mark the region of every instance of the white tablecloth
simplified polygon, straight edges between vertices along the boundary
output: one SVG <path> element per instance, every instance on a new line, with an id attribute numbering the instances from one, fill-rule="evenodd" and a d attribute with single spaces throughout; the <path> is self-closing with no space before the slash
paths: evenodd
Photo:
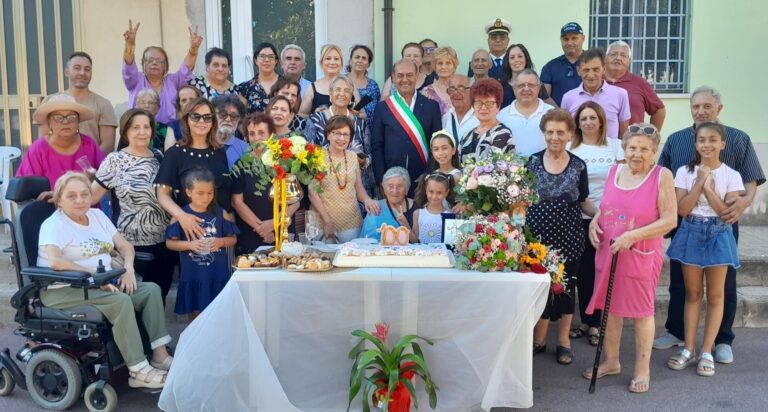
<path id="1" fill-rule="evenodd" d="M 433 379 L 438 386 L 438 411 L 466 411 L 496 407 L 531 407 L 533 403 L 532 384 L 532 329 L 543 310 L 549 288 L 549 276 L 529 273 L 482 273 L 445 269 L 361 269 L 337 269 L 321 274 L 293 273 L 280 270 L 264 271 L 237 271 L 223 291 L 211 304 L 181 335 L 172 369 L 159 401 L 160 408 L 167 411 L 255 411 L 276 412 L 345 411 L 347 403 L 349 374 L 352 362 L 346 355 L 358 339 L 349 334 L 355 329 L 374 330 L 374 323 L 381 321 L 391 324 L 389 342 L 391 346 L 404 333 L 414 333 L 434 340 L 434 346 L 421 345 Z M 422 385 L 416 384 L 420 409 L 430 410 Z M 353 402 L 353 409 L 360 410 L 359 396 Z"/>

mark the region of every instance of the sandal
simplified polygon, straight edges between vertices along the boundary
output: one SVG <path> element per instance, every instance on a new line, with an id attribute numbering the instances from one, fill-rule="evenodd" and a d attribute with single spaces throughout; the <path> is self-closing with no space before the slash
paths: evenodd
<path id="1" fill-rule="evenodd" d="M 152 360 L 150 360 L 150 365 L 155 368 L 158 369 L 165 371 L 169 371 L 170 369 L 171 364 L 173 360 L 173 357 L 169 355 L 161 362 L 156 362 Z"/>
<path id="2" fill-rule="evenodd" d="M 573 339 L 577 339 L 582 337 L 585 336 L 587 331 L 584 329 L 587 329 L 586 325 L 582 325 L 582 326 L 570 330 L 569 334 L 569 338 Z"/>
<path id="3" fill-rule="evenodd" d="M 535 355 L 541 353 L 545 353 L 546 351 L 546 344 L 541 344 L 534 342 L 533 345 L 533 355 Z"/>
<path id="4" fill-rule="evenodd" d="M 129 378 L 128 383 L 131 388 L 138 388 L 159 389 L 163 388 L 167 377 L 167 372 L 150 366 L 147 366 L 139 371 L 129 371 Z"/>
<path id="5" fill-rule="evenodd" d="M 599 371 L 599 367 L 596 379 L 600 379 L 606 376 L 619 375 L 621 374 L 621 368 L 613 370 L 609 370 Z M 592 377 L 593 368 L 589 368 L 584 370 L 582 374 L 583 377 L 591 381 Z"/>
<path id="6" fill-rule="evenodd" d="M 598 329 L 596 328 L 591 328 L 588 332 L 588 341 L 590 345 L 595 347 L 598 346 L 599 342 L 599 337 L 600 333 Z"/>
<path id="7" fill-rule="evenodd" d="M 569 365 L 573 362 L 574 358 L 574 354 L 571 348 L 567 348 L 563 346 L 556 346 L 556 359 L 559 364 L 564 365 Z"/>
<path id="8" fill-rule="evenodd" d="M 715 368 L 714 359 L 711 353 L 705 352 L 701 354 L 697 367 L 697 374 L 701 376 L 709 377 L 714 376 L 715 372 Z"/>
<path id="9" fill-rule="evenodd" d="M 650 378 L 635 378 L 630 381 L 628 388 L 629 392 L 634 393 L 645 393 L 649 391 L 650 387 Z"/>
<path id="10" fill-rule="evenodd" d="M 668 360 L 667 364 L 670 369 L 677 370 L 683 370 L 691 364 L 695 362 L 695 355 L 686 349 L 684 347 L 678 354 L 673 356 Z"/>

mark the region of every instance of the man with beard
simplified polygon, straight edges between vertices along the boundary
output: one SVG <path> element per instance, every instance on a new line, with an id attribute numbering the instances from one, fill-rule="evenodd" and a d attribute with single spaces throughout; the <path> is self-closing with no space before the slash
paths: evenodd
<path id="1" fill-rule="evenodd" d="M 226 150 L 226 154 L 229 170 L 239 160 L 242 155 L 249 151 L 249 146 L 247 143 L 235 136 L 240 120 L 245 116 L 245 107 L 237 94 L 225 94 L 217 96 L 211 101 L 214 106 L 218 124 L 217 137 L 218 140 Z"/>
<path id="2" fill-rule="evenodd" d="M 93 138 L 105 154 L 114 151 L 117 122 L 113 107 L 109 100 L 91 91 L 89 85 L 92 78 L 92 59 L 87 53 L 78 51 L 72 54 L 66 62 L 64 73 L 68 80 L 69 87 L 64 92 L 74 97 L 76 102 L 85 105 L 93 111 L 94 117 L 90 120 L 84 121 L 79 124 L 80 132 Z M 39 135 L 45 135 L 48 130 L 46 125 L 40 125 Z M 43 103 L 48 101 L 49 97 L 44 98 Z"/>

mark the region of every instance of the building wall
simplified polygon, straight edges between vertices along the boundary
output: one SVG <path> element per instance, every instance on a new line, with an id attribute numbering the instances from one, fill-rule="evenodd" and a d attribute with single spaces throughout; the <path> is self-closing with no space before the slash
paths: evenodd
<path id="1" fill-rule="evenodd" d="M 137 35 L 136 56 L 139 63 L 143 49 L 152 45 L 164 47 L 169 56 L 170 70 L 175 71 L 181 63 L 189 48 L 188 21 L 185 0 L 133 0 L 129 2 L 117 1 L 83 0 L 82 15 L 82 50 L 87 51 L 93 58 L 93 75 L 91 89 L 104 96 L 114 104 L 119 115 L 126 109 L 128 94 L 122 82 L 121 72 L 124 41 L 123 34 L 128 27 L 128 19 L 141 24 Z M 200 52 L 204 53 L 204 45 Z M 201 25 L 200 30 L 206 29 Z"/>

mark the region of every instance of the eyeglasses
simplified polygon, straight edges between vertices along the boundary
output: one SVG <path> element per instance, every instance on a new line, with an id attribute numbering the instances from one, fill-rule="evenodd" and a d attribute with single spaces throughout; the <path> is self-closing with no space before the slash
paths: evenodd
<path id="1" fill-rule="evenodd" d="M 423 47 L 424 54 L 431 53 L 437 48 L 435 47 Z"/>
<path id="2" fill-rule="evenodd" d="M 628 128 L 628 129 L 630 133 L 640 133 L 647 136 L 655 136 L 658 132 L 656 128 L 651 126 L 644 126 L 644 127 L 633 125 Z"/>
<path id="3" fill-rule="evenodd" d="M 351 135 L 352 134 L 343 132 L 337 131 L 334 131 L 330 132 L 330 134 L 331 136 L 341 138 L 347 138 L 347 139 L 351 137 Z"/>
<path id="4" fill-rule="evenodd" d="M 66 124 L 77 121 L 79 117 L 77 114 L 64 115 L 54 114 L 55 115 L 51 115 L 51 117 L 55 122 L 59 123 Z"/>
<path id="5" fill-rule="evenodd" d="M 212 123 L 214 118 L 212 114 L 209 113 L 207 114 L 189 113 L 188 117 L 192 122 L 196 122 L 196 123 L 201 121 L 205 123 Z"/>
<path id="6" fill-rule="evenodd" d="M 352 89 L 348 88 L 336 87 L 332 89 L 331 88 L 331 92 L 336 93 L 343 93 L 347 94 L 352 95 L 353 93 Z"/>
<path id="7" fill-rule="evenodd" d="M 152 57 L 148 57 L 150 58 L 145 58 L 144 61 L 145 63 L 150 64 L 156 63 L 159 64 L 165 64 L 166 62 L 166 60 L 162 58 Z"/>
<path id="8" fill-rule="evenodd" d="M 217 112 L 217 115 L 220 119 L 225 120 L 230 119 L 233 121 L 237 121 L 240 119 L 240 115 L 237 113 L 235 113 Z"/>
<path id="9" fill-rule="evenodd" d="M 527 83 L 524 83 L 516 85 L 513 87 L 518 90 L 523 90 L 527 88 L 528 89 L 532 90 L 541 85 L 539 84 Z"/>
<path id="10" fill-rule="evenodd" d="M 464 92 L 470 89 L 470 87 L 466 86 L 456 86 L 454 87 L 452 86 L 447 88 L 447 93 L 451 94 L 459 92 Z"/>
<path id="11" fill-rule="evenodd" d="M 504 33 L 495 33 L 489 35 L 490 39 L 495 40 L 502 40 L 508 38 L 508 34 Z"/>
<path id="12" fill-rule="evenodd" d="M 257 59 L 267 61 L 272 61 L 276 60 L 277 56 L 272 54 L 258 54 L 257 57 Z"/>
<path id="13" fill-rule="evenodd" d="M 476 100 L 473 104 L 474 108 L 479 110 L 480 109 L 486 108 L 491 109 L 497 106 L 497 102 L 495 100 L 483 101 Z"/>

